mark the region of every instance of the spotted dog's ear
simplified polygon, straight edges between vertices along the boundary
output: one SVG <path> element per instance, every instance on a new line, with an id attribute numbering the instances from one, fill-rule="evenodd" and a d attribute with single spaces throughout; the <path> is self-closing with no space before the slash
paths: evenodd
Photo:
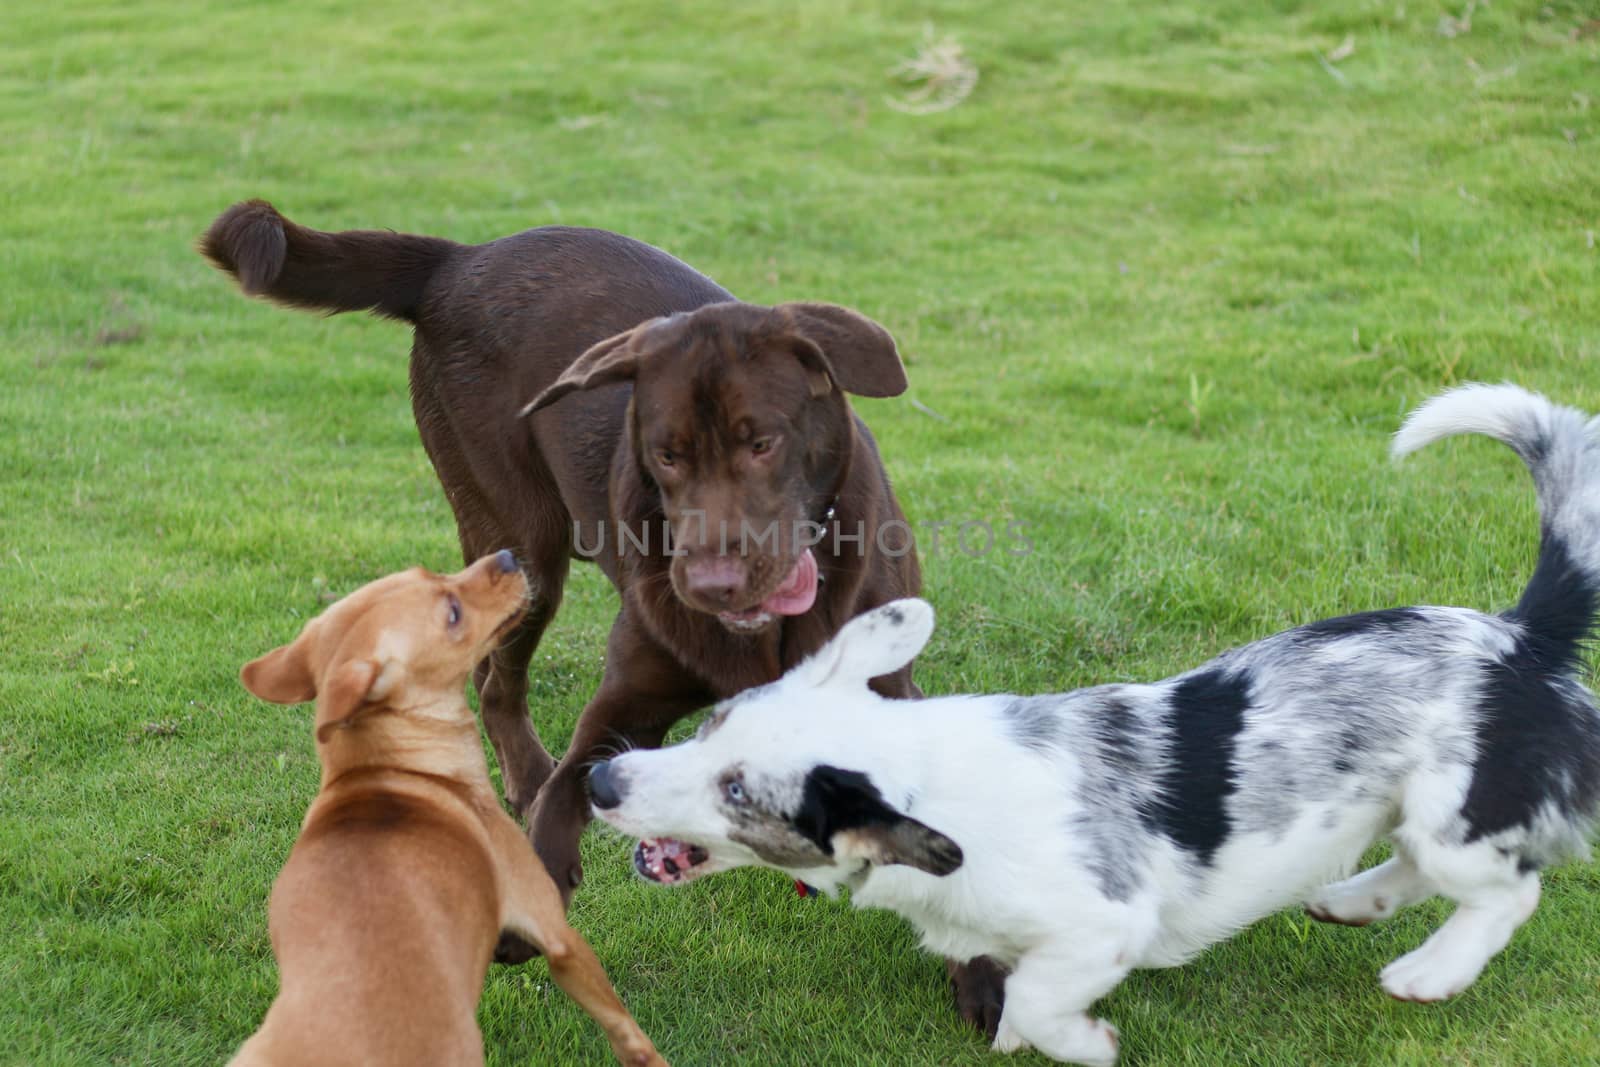
<path id="1" fill-rule="evenodd" d="M 958 869 L 964 860 L 961 848 L 947 836 L 892 808 L 866 774 L 821 764 L 810 771 L 805 782 L 800 808 L 793 820 L 796 829 L 826 853 L 847 859 L 863 859 L 877 865 L 907 865 L 937 876 L 947 875 Z"/>
<path id="2" fill-rule="evenodd" d="M 787 677 L 804 686 L 866 686 L 869 680 L 896 671 L 910 663 L 924 648 L 934 631 L 934 613 L 931 605 L 921 599 L 907 598 L 890 602 L 858 616 L 849 622 L 816 654 L 796 667 Z"/>

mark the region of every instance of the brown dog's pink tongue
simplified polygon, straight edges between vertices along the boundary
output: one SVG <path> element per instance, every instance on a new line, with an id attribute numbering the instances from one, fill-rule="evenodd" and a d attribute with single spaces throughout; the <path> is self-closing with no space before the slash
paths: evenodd
<path id="1" fill-rule="evenodd" d="M 793 568 L 780 587 L 759 605 L 759 610 L 773 614 L 789 616 L 802 614 L 811 608 L 815 600 L 817 589 L 818 567 L 812 552 L 808 547 L 796 562 Z"/>

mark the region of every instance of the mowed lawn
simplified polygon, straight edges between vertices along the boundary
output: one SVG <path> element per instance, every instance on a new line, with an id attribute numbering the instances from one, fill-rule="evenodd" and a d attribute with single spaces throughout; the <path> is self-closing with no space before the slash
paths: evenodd
<path id="1" fill-rule="evenodd" d="M 755 303 L 814 298 L 851 304 L 899 338 L 912 382 L 906 397 L 861 403 L 918 533 L 940 628 L 917 670 L 927 691 L 1039 691 L 1164 676 L 1245 640 L 1325 615 L 1418 602 L 1506 607 L 1531 572 L 1538 530 L 1528 475 L 1502 446 L 1462 441 L 1391 466 L 1385 440 L 1411 405 L 1451 383 L 1508 379 L 1592 410 L 1600 408 L 1600 45 L 1593 3 L 1197 2 L 747 0 L 738 4 L 157 3 L 9 4 L 0 36 L 0 1063 L 197 1064 L 223 1060 L 258 1023 L 276 989 L 265 900 L 319 780 L 307 709 L 263 705 L 236 684 L 239 664 L 283 641 L 336 594 L 406 565 L 456 566 L 454 526 L 411 423 L 404 328 L 354 315 L 325 320 L 245 300 L 191 251 L 193 238 L 231 201 L 259 195 L 316 228 L 393 227 L 477 242 L 546 222 L 606 227 L 661 245 Z M 1375 982 L 1381 965 L 1420 943 L 1448 911 L 1439 901 L 1362 931 L 1276 915 L 1182 969 L 1136 974 L 1098 1007 L 1121 1031 L 1129 1065 L 1600 1063 L 1600 866 L 1551 871 L 1541 909 L 1466 995 L 1436 1007 L 1392 1003 Z M 949 1008 L 942 967 L 895 916 L 797 896 L 776 873 L 742 871 L 669 893 L 632 878 L 624 841 L 591 831 L 574 915 L 644 1028 L 677 1064 L 941 1064 L 997 1062 Z M 537 962 L 491 973 L 480 1014 L 491 1063 L 603 1063 L 605 1042 Z M 531 713 L 557 752 L 597 681 L 615 595 L 593 569 L 579 568 L 533 666 Z M 933 36 L 954 39 L 980 75 L 968 98 L 938 114 L 910 114 L 890 105 L 915 87 L 890 74 Z M 985 546 L 970 523 L 1024 523 L 1032 552 Z"/>

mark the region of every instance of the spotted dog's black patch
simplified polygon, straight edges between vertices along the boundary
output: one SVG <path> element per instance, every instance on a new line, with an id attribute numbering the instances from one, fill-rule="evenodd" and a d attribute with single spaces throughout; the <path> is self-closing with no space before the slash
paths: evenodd
<path id="1" fill-rule="evenodd" d="M 1565 541 L 1545 527 L 1541 532 L 1540 551 L 1535 570 L 1516 607 L 1505 613 L 1504 617 L 1525 627 L 1528 641 L 1528 653 L 1544 670 L 1567 672 L 1577 667 L 1584 644 L 1591 635 L 1596 617 L 1597 591 L 1573 558 Z"/>
<path id="2" fill-rule="evenodd" d="M 864 773 L 820 764 L 811 770 L 804 783 L 800 807 L 792 819 L 794 827 L 826 854 L 832 856 L 832 837 L 840 831 L 878 825 L 889 825 L 904 817 L 887 805 L 878 789 Z"/>
<path id="3" fill-rule="evenodd" d="M 1143 883 L 1146 871 L 1148 834 L 1140 825 L 1141 817 L 1153 812 L 1154 796 L 1150 766 L 1157 761 L 1152 750 L 1158 741 L 1132 700 L 1118 692 L 1117 686 L 1107 686 L 1083 692 L 1086 701 L 1074 709 L 1061 708 L 1061 721 L 1070 723 L 1076 735 L 1062 743 L 1081 756 L 1078 792 L 1083 808 L 1067 828 L 1073 839 L 1084 841 L 1083 864 L 1094 876 L 1101 894 L 1111 901 L 1128 901 Z"/>
<path id="4" fill-rule="evenodd" d="M 854 830 L 873 840 L 881 850 L 876 862 L 905 864 L 941 876 L 959 868 L 964 858 L 958 845 L 940 833 L 888 806 L 879 790 L 864 773 L 821 764 L 810 771 L 805 781 L 800 806 L 792 821 L 795 829 L 830 857 L 833 853 L 833 839 L 837 834 Z"/>
<path id="5" fill-rule="evenodd" d="M 1053 751 L 1071 751 L 1076 757 L 1080 772 L 1077 789 L 1084 810 L 1068 822 L 1068 834 L 1083 845 L 1082 858 L 1107 900 L 1127 901 L 1141 884 L 1142 839 L 1132 812 L 1150 805 L 1136 783 L 1145 779 L 1140 766 L 1140 725 L 1128 701 L 1114 694 L 1115 687 L 1108 686 L 1078 694 L 1078 704 L 1060 695 L 1015 698 L 1002 708 L 1001 715 L 1012 740 L 1025 749 L 1047 756 Z"/>
<path id="6" fill-rule="evenodd" d="M 1336 731 L 1336 743 L 1340 751 L 1344 753 L 1358 753 L 1364 750 L 1371 744 L 1373 739 L 1369 733 L 1364 729 L 1365 723 L 1360 723 L 1346 726 Z"/>
<path id="7" fill-rule="evenodd" d="M 1143 731 L 1142 723 L 1127 700 L 1110 696 L 1100 704 L 1097 715 L 1089 720 L 1090 731 L 1100 746 L 1102 758 L 1109 764 L 1122 771 L 1133 771 L 1140 764 L 1140 749 L 1139 738 Z"/>
<path id="8" fill-rule="evenodd" d="M 1468 843 L 1510 828 L 1530 826 L 1541 808 L 1553 804 L 1562 814 L 1591 813 L 1600 805 L 1600 725 L 1582 688 L 1572 677 L 1596 617 L 1596 590 L 1576 564 L 1564 542 L 1549 529 L 1542 531 L 1540 554 L 1535 571 L 1517 606 L 1503 616 L 1523 628 L 1513 652 L 1487 667 L 1476 729 L 1476 753 L 1472 779 L 1463 807 Z"/>
<path id="9" fill-rule="evenodd" d="M 1232 829 L 1226 805 L 1236 786 L 1234 759 L 1236 743 L 1251 696 L 1247 679 L 1213 668 L 1187 676 L 1174 690 L 1168 703 L 1169 755 L 1158 779 L 1159 791 L 1147 822 L 1183 849 L 1192 853 L 1207 866 Z"/>
<path id="10" fill-rule="evenodd" d="M 1293 631 L 1296 637 L 1313 641 L 1330 640 L 1361 635 L 1397 635 L 1418 624 L 1424 624 L 1428 621 L 1424 614 L 1413 608 L 1399 608 L 1359 613 L 1326 619 L 1300 626 Z"/>
<path id="11" fill-rule="evenodd" d="M 1137 864 L 1140 854 L 1137 843 L 1130 839 L 1103 834 L 1095 842 L 1096 846 L 1087 859 L 1085 865 L 1094 876 L 1101 893 L 1108 901 L 1123 902 L 1129 900 L 1142 884 Z M 1084 831 L 1087 820 L 1080 820 L 1077 830 Z"/>
<path id="12" fill-rule="evenodd" d="M 1015 742 L 1025 748 L 1041 753 L 1059 745 L 1066 737 L 1067 731 L 1061 716 L 1059 698 L 1045 697 L 1016 698 L 1001 710 L 1009 732 Z"/>
<path id="13" fill-rule="evenodd" d="M 1476 732 L 1478 754 L 1462 812 L 1468 826 L 1468 843 L 1510 828 L 1530 826 L 1541 808 L 1551 803 L 1563 814 L 1592 812 L 1600 800 L 1600 730 L 1579 688 L 1566 678 L 1550 678 L 1536 662 L 1537 655 L 1522 644 L 1503 661 L 1487 667 Z"/>
<path id="14" fill-rule="evenodd" d="M 905 617 L 904 610 L 897 606 L 884 609 L 881 616 L 894 626 L 899 626 L 903 624 Z"/>

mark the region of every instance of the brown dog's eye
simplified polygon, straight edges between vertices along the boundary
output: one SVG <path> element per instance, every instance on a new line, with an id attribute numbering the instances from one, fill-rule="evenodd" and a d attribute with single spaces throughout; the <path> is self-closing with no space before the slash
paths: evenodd
<path id="1" fill-rule="evenodd" d="M 753 454 L 758 456 L 766 454 L 770 452 L 774 442 L 772 437 L 765 437 L 755 440 L 750 446 Z"/>
<path id="2" fill-rule="evenodd" d="M 676 457 L 672 451 L 667 449 L 662 449 L 657 451 L 656 456 L 657 462 L 663 467 L 673 467 Z"/>

